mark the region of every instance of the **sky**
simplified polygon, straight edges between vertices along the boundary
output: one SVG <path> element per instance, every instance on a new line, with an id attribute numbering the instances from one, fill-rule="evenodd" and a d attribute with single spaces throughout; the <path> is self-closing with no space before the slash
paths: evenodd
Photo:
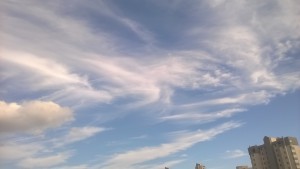
<path id="1" fill-rule="evenodd" d="M 18 169 L 40 168 L 45 169 L 158 169 L 166 167 L 173 169 L 185 169 L 194 168 L 196 163 L 201 163 L 209 169 L 228 169 L 240 165 L 251 165 L 247 150 L 249 146 L 262 144 L 264 136 L 280 137 L 289 136 L 300 138 L 300 21 L 300 0 L 153 0 L 88 0 L 53 0 L 49 1 L 27 0 L 0 0 L 0 9 L 0 164 L 1 168 Z"/>

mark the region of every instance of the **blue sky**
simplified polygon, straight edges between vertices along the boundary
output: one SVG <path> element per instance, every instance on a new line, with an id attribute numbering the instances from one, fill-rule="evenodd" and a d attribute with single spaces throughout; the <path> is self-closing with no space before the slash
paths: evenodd
<path id="1" fill-rule="evenodd" d="M 1 40 L 0 81 L 0 168 L 95 169 L 157 169 L 167 166 L 173 169 L 181 169 L 194 168 L 196 162 L 202 163 L 210 169 L 223 169 L 234 168 L 238 165 L 251 165 L 246 151 L 249 145 L 261 144 L 263 136 L 293 136 L 300 138 L 299 130 L 300 108 L 300 27 L 299 18 L 300 5 L 298 0 L 252 0 L 208 0 L 194 1 L 178 0 L 162 1 L 158 0 L 144 1 L 98 0 L 82 1 L 76 0 L 28 1 L 2 0 L 0 4 L 1 18 L 0 35 Z"/>

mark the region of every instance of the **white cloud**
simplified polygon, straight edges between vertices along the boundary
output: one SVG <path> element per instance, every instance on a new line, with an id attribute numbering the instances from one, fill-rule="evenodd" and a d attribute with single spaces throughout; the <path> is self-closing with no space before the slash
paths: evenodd
<path id="1" fill-rule="evenodd" d="M 232 108 L 234 109 L 226 109 L 221 111 L 206 113 L 182 113 L 173 115 L 165 116 L 161 117 L 162 120 L 175 120 L 184 121 L 186 120 L 190 122 L 200 122 L 204 123 L 205 122 L 209 122 L 214 121 L 221 118 L 228 118 L 235 114 L 236 113 L 246 111 L 246 109 L 236 108 Z"/>
<path id="2" fill-rule="evenodd" d="M 105 128 L 94 127 L 90 126 L 86 126 L 81 128 L 77 127 L 74 127 L 70 129 L 69 133 L 62 138 L 54 140 L 56 146 L 61 146 L 72 143 L 80 141 L 86 139 L 95 135 L 106 130 Z"/>
<path id="3" fill-rule="evenodd" d="M 102 166 L 102 168 L 106 168 L 111 169 L 122 167 L 131 168 L 135 165 L 140 164 L 144 162 L 156 159 L 165 157 L 170 155 L 187 149 L 196 144 L 200 142 L 206 141 L 211 139 L 217 135 L 232 129 L 240 126 L 240 123 L 229 122 L 216 127 L 205 131 L 201 131 L 187 132 L 182 134 L 176 138 L 175 138 L 173 142 L 162 144 L 158 146 L 148 147 L 144 147 L 139 149 L 133 150 L 115 155 Z"/>
<path id="4" fill-rule="evenodd" d="M 242 93 L 242 91 L 241 90 L 239 95 L 235 96 L 232 94 L 231 93 L 230 97 L 218 97 L 214 99 L 209 100 L 205 100 L 201 102 L 191 103 L 180 105 L 177 107 L 185 108 L 192 107 L 196 108 L 203 107 L 207 107 L 220 105 L 224 105 L 243 106 L 248 106 L 260 104 L 265 104 L 269 102 L 272 97 L 274 97 L 275 93 L 278 94 L 275 92 L 263 90 L 259 90 L 261 91 Z M 278 93 L 280 92 L 278 91 L 277 91 Z"/>
<path id="5" fill-rule="evenodd" d="M 54 102 L 38 101 L 31 101 L 25 102 L 21 104 L 13 103 L 7 103 L 3 101 L 0 101 L 0 133 L 11 133 L 22 132 L 39 133 L 49 128 L 53 128 L 58 127 L 67 122 L 73 119 L 73 115 L 71 110 L 66 107 L 62 107 Z"/>
<path id="6" fill-rule="evenodd" d="M 86 103 L 87 101 L 92 102 L 109 102 L 112 98 L 111 94 L 106 91 L 98 89 L 94 89 L 89 83 L 87 78 L 71 72 L 67 66 L 60 63 L 52 59 L 34 55 L 29 53 L 21 52 L 14 52 L 5 50 L 2 54 L 3 62 L 6 63 L 4 71 L 7 75 L 6 76 L 7 80 L 8 78 L 18 81 L 22 83 L 22 87 L 30 91 L 49 90 L 54 91 L 51 94 L 41 97 L 48 100 L 56 100 L 62 102 L 71 103 L 77 101 Z M 14 70 L 9 68 L 14 67 Z M 17 83 L 12 85 L 18 85 Z"/>
<path id="7" fill-rule="evenodd" d="M 75 127 L 71 128 L 69 132 L 64 136 L 60 138 L 56 139 L 51 139 L 46 137 L 27 140 L 22 139 L 17 141 L 14 143 L 9 143 L 9 141 L 3 142 L 0 146 L 0 164 L 9 164 L 16 165 L 22 168 L 51 168 L 55 166 L 54 168 L 60 168 L 81 169 L 88 168 L 87 165 L 70 166 L 66 165 L 62 166 L 57 166 L 64 164 L 70 157 L 74 155 L 70 149 L 69 152 L 60 152 L 60 148 L 65 145 L 73 143 L 78 142 L 91 137 L 98 133 L 106 130 L 107 129 L 96 127 L 87 126 L 81 128 Z"/>
<path id="8" fill-rule="evenodd" d="M 110 93 L 113 97 L 135 96 L 138 100 L 136 105 L 144 105 L 157 102 L 159 101 L 165 104 L 171 104 L 175 88 L 187 88 L 198 89 L 206 87 L 208 88 L 212 88 L 224 85 L 224 83 L 228 83 L 232 78 L 231 74 L 218 69 L 213 60 L 201 53 L 194 53 L 182 52 L 166 58 L 154 60 L 150 63 L 127 58 L 100 56 L 93 56 L 89 59 L 84 59 L 82 62 L 88 66 L 85 67 L 99 77 L 99 81 L 104 89 Z M 97 82 L 93 85 L 97 86 Z"/>
<path id="9" fill-rule="evenodd" d="M 50 169 L 88 169 L 90 168 L 86 165 L 79 165 L 77 166 L 57 166 Z"/>
<path id="10" fill-rule="evenodd" d="M 21 11 L 38 20 L 48 23 L 56 32 L 52 33 L 52 29 L 42 27 L 33 22 L 25 22 L 15 16 L 7 15 L 5 32 L 16 39 L 27 35 L 28 31 L 24 32 L 15 30 L 11 25 L 21 25 L 30 28 L 37 34 L 29 37 L 46 37 L 50 34 L 58 38 L 49 38 L 49 40 L 58 39 L 55 43 L 46 42 L 51 45 L 51 49 L 60 49 L 51 52 L 44 50 L 44 43 L 35 43 L 29 49 L 35 49 L 39 51 L 19 52 L 6 52 L 9 48 L 3 53 L 4 61 L 18 67 L 21 71 L 5 69 L 5 77 L 14 76 L 13 81 L 18 81 L 32 89 L 51 90 L 51 94 L 47 93 L 42 98 L 75 105 L 79 106 L 97 102 L 108 103 L 120 98 L 131 97 L 135 98 L 133 105 L 144 105 L 156 102 L 171 104 L 177 88 L 193 90 L 208 90 L 212 89 L 225 90 L 234 87 L 239 94 L 263 88 L 267 93 L 276 90 L 288 90 L 291 86 L 298 89 L 299 85 L 290 86 L 294 83 L 293 77 L 285 77 L 292 82 L 281 81 L 272 69 L 273 62 L 272 57 L 267 54 L 261 40 L 257 35 L 259 31 L 243 22 L 237 22 L 244 19 L 244 15 L 236 15 L 230 22 L 215 28 L 207 39 L 199 38 L 209 49 L 215 51 L 210 53 L 199 50 L 199 48 L 188 51 L 179 50 L 168 53 L 158 47 L 159 56 L 144 60 L 135 58 L 129 59 L 130 55 L 123 57 L 121 53 L 112 52 L 111 47 L 116 45 L 108 39 L 119 39 L 115 36 L 107 38 L 104 31 L 99 30 L 96 35 L 86 23 L 71 17 L 61 17 L 55 12 L 57 6 L 51 4 L 47 9 L 41 4 L 37 4 L 33 7 L 20 10 L 18 6 L 10 3 L 4 3 L 7 9 Z M 107 16 L 119 22 L 137 34 L 140 38 L 152 43 L 154 37 L 138 22 L 116 14 L 110 6 L 102 2 L 101 10 L 90 4 L 80 4 L 94 11 Z M 232 1 L 216 0 L 208 2 L 218 11 L 218 17 L 229 17 L 233 13 L 241 11 L 250 3 L 250 7 L 257 10 L 257 6 L 249 2 L 240 2 L 234 1 L 237 9 L 233 11 L 227 8 Z M 280 3 L 281 14 L 285 16 L 295 16 L 295 1 L 287 1 L 289 5 Z M 96 51 L 92 50 L 88 53 L 78 47 L 81 42 L 88 44 L 97 44 L 97 48 L 106 45 L 105 50 Z M 289 49 L 287 44 L 277 55 L 283 55 L 284 51 Z M 18 78 L 26 72 L 27 78 Z M 257 23 L 264 23 L 260 19 Z M 81 60 L 78 56 L 87 59 Z M 293 11 L 287 11 L 291 7 Z"/>
<path id="11" fill-rule="evenodd" d="M 224 158 L 233 159 L 233 158 L 237 158 L 245 156 L 248 156 L 246 155 L 248 154 L 243 151 L 238 149 L 234 150 L 227 150 L 225 155 Z"/>
<path id="12" fill-rule="evenodd" d="M 89 137 L 97 133 L 104 131 L 106 129 L 96 127 L 92 127 L 86 126 L 87 127 L 79 128 L 71 128 L 70 132 L 67 134 L 66 138 L 68 138 L 70 142 L 73 142 L 81 140 L 87 137 Z"/>
<path id="13" fill-rule="evenodd" d="M 0 34 L 3 44 L 1 50 L 0 80 L 2 85 L 0 91 L 4 98 L 11 97 L 11 93 L 22 99 L 26 96 L 37 96 L 44 100 L 52 100 L 57 103 L 50 102 L 32 101 L 20 104 L 0 102 L 0 133 L 39 132 L 62 125 L 73 118 L 71 111 L 57 104 L 69 105 L 73 107 L 98 103 L 109 103 L 118 102 L 120 107 L 125 105 L 117 99 L 125 99 L 130 98 L 129 104 L 140 106 L 156 103 L 162 104 L 166 112 L 152 114 L 164 120 L 173 120 L 179 123 L 183 120 L 210 121 L 231 117 L 236 113 L 243 111 L 250 106 L 267 103 L 277 94 L 300 88 L 299 71 L 294 68 L 287 70 L 280 69 L 282 63 L 292 49 L 299 49 L 299 2 L 295 0 L 284 0 L 280 1 L 266 0 L 262 1 L 258 0 L 249 1 L 241 0 L 208 0 L 207 2 L 212 8 L 208 9 L 214 16 L 204 15 L 213 21 L 217 20 L 222 22 L 210 24 L 201 22 L 186 26 L 187 32 L 191 32 L 192 27 L 196 27 L 192 38 L 186 38 L 183 34 L 172 29 L 168 35 L 176 34 L 178 41 L 185 39 L 191 40 L 185 44 L 188 48 L 183 46 L 166 49 L 162 45 L 156 46 L 158 41 L 154 35 L 160 36 L 162 32 L 150 32 L 146 26 L 134 19 L 121 15 L 117 8 L 112 7 L 113 3 L 108 5 L 102 2 L 98 4 L 77 2 L 61 8 L 60 3 L 29 1 L 24 2 L 10 1 L 0 1 L 3 11 L 3 24 Z M 118 161 L 130 167 L 137 161 L 139 167 L 143 167 L 143 159 L 152 160 L 148 157 L 160 158 L 187 148 L 195 144 L 203 138 L 195 132 L 186 133 L 187 138 L 176 138 L 174 142 L 151 147 L 146 147 L 116 155 L 108 162 L 107 166 L 116 166 Z M 73 17 L 73 7 L 83 7 L 102 16 L 103 14 L 135 33 L 147 45 L 151 44 L 156 50 L 135 49 L 134 44 L 122 44 L 123 40 L 120 34 L 108 33 L 97 26 L 97 30 L 93 29 L 93 24 L 85 22 L 90 18 Z M 29 159 L 23 160 L 23 166 L 41 162 L 47 163 L 51 160 L 57 164 L 61 164 L 65 160 L 63 154 L 40 158 L 33 157 L 41 149 L 41 145 L 7 145 L 0 147 L 3 152 L 13 156 L 1 158 L 20 159 L 30 155 Z M 106 129 L 88 126 L 81 128 L 72 128 L 68 134 L 60 139 L 55 140 L 56 145 L 70 144 L 93 136 Z M 233 156 L 243 154 L 237 150 L 227 152 Z M 201 11 L 199 21 L 203 20 L 203 10 L 187 10 L 191 12 Z M 69 9 L 69 13 L 61 17 L 61 9 Z M 196 19 L 197 13 L 184 13 Z M 114 111 L 107 116 L 120 117 Z M 167 13 L 170 14 L 174 11 L 166 8 Z M 179 5 L 176 10 L 181 10 L 183 6 Z M 104 109 L 111 105 L 103 105 Z M 184 109 L 173 112 L 177 108 Z M 206 33 L 203 37 L 203 27 Z M 195 134 L 195 140 L 190 136 Z M 81 15 L 80 11 L 75 13 Z"/>
<path id="14" fill-rule="evenodd" d="M 38 144 L 31 143 L 29 144 L 25 144 L 7 143 L 3 143 L 1 144 L 0 145 L 0 163 L 3 163 L 12 160 L 17 160 L 35 155 L 38 152 L 44 149 L 44 147 Z"/>
<path id="15" fill-rule="evenodd" d="M 23 168 L 47 168 L 61 164 L 65 163 L 67 159 L 71 156 L 69 153 L 62 153 L 58 154 L 44 157 L 29 157 L 22 160 L 18 165 Z"/>
<path id="16" fill-rule="evenodd" d="M 64 66 L 52 60 L 41 57 L 38 57 L 34 55 L 27 53 L 22 52 L 2 51 L 2 57 L 3 61 L 7 62 L 10 64 L 14 64 L 15 66 L 19 66 L 21 69 L 24 68 L 32 73 L 35 73 L 34 76 L 42 76 L 39 78 L 44 79 L 39 83 L 40 87 L 41 87 L 65 84 L 76 84 L 84 86 L 88 86 L 86 79 L 82 78 L 75 74 L 70 73 L 70 71 Z"/>
<path id="17" fill-rule="evenodd" d="M 129 139 L 131 139 L 135 140 L 144 139 L 148 138 L 149 136 L 145 134 L 142 135 L 138 136 L 136 136 Z"/>
<path id="18" fill-rule="evenodd" d="M 177 160 L 167 161 L 165 162 L 160 164 L 144 165 L 137 165 L 132 168 L 139 169 L 162 169 L 166 167 L 171 168 L 174 166 L 176 166 L 178 164 L 184 162 L 182 161 L 186 161 L 184 159 L 181 159 Z"/>

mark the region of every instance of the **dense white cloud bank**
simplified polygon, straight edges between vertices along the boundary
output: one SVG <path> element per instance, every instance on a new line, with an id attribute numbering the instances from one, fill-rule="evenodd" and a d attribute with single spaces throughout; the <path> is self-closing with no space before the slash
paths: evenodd
<path id="1" fill-rule="evenodd" d="M 50 128 L 54 128 L 58 127 L 67 122 L 73 119 L 73 113 L 69 108 L 63 107 L 53 102 L 41 101 L 31 101 L 25 102 L 21 104 L 15 103 L 9 103 L 2 101 L 0 103 L 0 133 L 16 133 L 20 132 L 33 133 L 39 133 L 45 130 Z"/>

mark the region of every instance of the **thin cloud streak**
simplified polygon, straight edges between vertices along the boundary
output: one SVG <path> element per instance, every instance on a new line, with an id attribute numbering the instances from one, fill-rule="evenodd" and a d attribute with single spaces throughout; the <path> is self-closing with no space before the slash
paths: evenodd
<path id="1" fill-rule="evenodd" d="M 127 168 L 131 168 L 135 165 L 140 164 L 144 162 L 156 159 L 165 157 L 170 155 L 187 149 L 200 142 L 207 141 L 222 133 L 227 131 L 241 126 L 241 123 L 232 122 L 228 122 L 214 128 L 204 131 L 199 131 L 189 132 L 185 133 L 177 138 L 172 142 L 153 147 L 145 147 L 138 149 L 115 155 L 101 166 L 110 169 L 117 168 L 122 166 Z"/>
<path id="2" fill-rule="evenodd" d="M 161 164 L 149 165 L 136 165 L 135 168 L 142 169 L 157 169 L 166 167 L 170 168 L 185 161 L 185 159 L 179 159 L 177 160 L 167 161 Z"/>
<path id="3" fill-rule="evenodd" d="M 183 113 L 172 115 L 160 117 L 162 121 L 169 120 L 183 121 L 196 122 L 205 123 L 214 121 L 221 118 L 228 118 L 232 116 L 237 113 L 246 111 L 246 109 L 236 108 L 232 108 L 234 109 L 226 109 L 221 111 L 206 113 L 200 113 L 202 112 L 196 113 Z"/>
<path id="4" fill-rule="evenodd" d="M 75 127 L 71 128 L 67 134 L 63 137 L 58 139 L 55 139 L 53 140 L 55 147 L 61 147 L 66 145 L 69 144 L 81 141 L 93 136 L 106 130 L 108 129 L 103 128 L 88 126 L 84 126 L 86 127 Z"/>
<path id="5" fill-rule="evenodd" d="M 235 149 L 237 150 L 227 150 L 225 155 L 224 158 L 227 159 L 233 159 L 243 157 L 243 156 L 247 156 L 248 154 L 241 150 L 239 149 Z"/>
<path id="6" fill-rule="evenodd" d="M 34 157 L 36 158 L 30 157 L 26 158 L 21 161 L 18 165 L 23 168 L 46 168 L 58 165 L 65 163 L 67 159 L 71 156 L 69 153 L 60 153 L 55 155 L 43 157 Z"/>

